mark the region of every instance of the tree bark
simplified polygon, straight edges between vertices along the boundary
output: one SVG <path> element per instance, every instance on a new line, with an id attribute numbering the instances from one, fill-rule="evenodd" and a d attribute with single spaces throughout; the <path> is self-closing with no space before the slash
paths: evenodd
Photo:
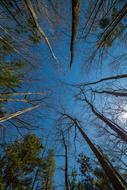
<path id="1" fill-rule="evenodd" d="M 71 43 L 70 48 L 71 54 L 70 69 L 72 65 L 73 64 L 74 54 L 74 48 L 77 32 L 78 25 L 80 10 L 80 0 L 72 0 L 72 30 L 71 39 Z"/>
<path id="2" fill-rule="evenodd" d="M 69 186 L 68 173 L 68 149 L 65 138 L 62 130 L 62 135 L 63 141 L 65 152 L 65 189 L 68 190 L 69 190 Z"/>
<path id="3" fill-rule="evenodd" d="M 99 80 L 91 82 L 74 85 L 77 86 L 85 86 L 94 85 L 102 82 L 105 81 L 113 80 L 118 79 L 127 78 L 127 74 L 120 74 L 122 75 L 117 75 L 103 78 Z"/>
<path id="4" fill-rule="evenodd" d="M 52 56 L 56 63 L 58 63 L 57 57 L 55 55 L 51 45 L 48 38 L 45 34 L 41 27 L 40 27 L 37 16 L 31 1 L 29 0 L 25 0 L 25 3 L 32 17 L 36 27 L 41 37 L 44 38 L 45 41 L 50 51 Z"/>
<path id="5" fill-rule="evenodd" d="M 127 96 L 127 92 L 125 90 L 124 92 L 124 88 L 122 93 L 122 91 L 117 91 L 113 90 L 115 91 L 111 90 L 101 90 L 103 91 L 92 90 L 92 92 L 100 94 L 107 94 L 112 95 L 118 97 L 126 97 Z"/>
<path id="6" fill-rule="evenodd" d="M 75 121 L 75 124 L 76 126 L 79 130 L 85 140 L 88 144 L 91 149 L 97 158 L 106 174 L 109 179 L 109 180 L 113 186 L 115 190 L 126 190 L 126 186 L 123 184 L 127 184 L 125 183 L 127 182 L 123 183 L 122 181 L 120 177 L 119 179 L 119 175 L 115 169 L 111 166 L 109 161 L 107 161 L 107 160 L 103 155 L 91 141 L 82 129 L 77 121 Z"/>
<path id="7" fill-rule="evenodd" d="M 84 99 L 85 101 L 90 107 L 93 113 L 101 120 L 107 125 L 114 131 L 115 131 L 120 138 L 122 140 L 126 142 L 127 142 L 127 132 L 120 127 L 116 124 L 114 122 L 110 121 L 111 120 L 107 118 L 96 110 L 94 106 L 87 100 L 87 98 Z"/>
<path id="8" fill-rule="evenodd" d="M 36 105 L 34 106 L 33 106 L 29 108 L 24 109 L 11 114 L 0 118 L 0 123 L 4 122 L 11 119 L 16 117 L 27 112 L 37 108 L 41 105 Z"/>

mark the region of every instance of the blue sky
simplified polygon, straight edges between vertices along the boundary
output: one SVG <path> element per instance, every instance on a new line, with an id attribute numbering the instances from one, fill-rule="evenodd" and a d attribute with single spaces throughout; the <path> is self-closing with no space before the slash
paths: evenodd
<path id="1" fill-rule="evenodd" d="M 47 33 L 48 28 L 49 30 L 48 24 L 46 27 L 46 23 L 42 22 L 42 26 L 49 37 L 50 42 L 51 40 L 52 47 L 57 57 L 59 62 L 59 66 L 56 66 L 48 48 L 42 39 L 39 45 L 36 45 L 31 48 L 33 58 L 32 61 L 33 64 L 37 65 L 37 68 L 32 70 L 28 73 L 26 78 L 29 77 L 37 80 L 24 81 L 22 86 L 21 91 L 42 91 L 51 89 L 52 93 L 51 99 L 46 100 L 48 103 L 55 107 L 54 110 L 45 108 L 42 103 L 42 107 L 36 111 L 39 112 L 39 116 L 36 119 L 34 116 L 35 111 L 29 113 L 29 117 L 37 124 L 42 126 L 44 130 L 37 130 L 33 132 L 37 133 L 41 137 L 43 132 L 44 133 L 48 134 L 53 132 L 50 137 L 54 136 L 54 119 L 58 118 L 56 117 L 55 108 L 58 108 L 60 105 L 67 108 L 70 113 L 74 114 L 84 121 L 85 125 L 86 125 L 85 129 L 94 142 L 102 144 L 96 137 L 96 129 L 93 124 L 93 121 L 90 122 L 85 120 L 86 117 L 89 117 L 87 112 L 87 108 L 85 108 L 79 103 L 74 101 L 74 96 L 76 89 L 71 88 L 62 84 L 62 82 L 78 84 L 79 83 L 97 80 L 103 77 L 114 75 L 119 73 L 126 73 L 126 66 L 123 65 L 119 70 L 115 65 L 111 64 L 114 56 L 117 56 L 125 52 L 125 47 L 117 43 L 114 44 L 112 48 L 109 49 L 109 53 L 104 57 L 102 66 L 98 68 L 94 66 L 99 64 L 98 60 L 93 61 L 92 69 L 88 72 L 85 66 L 87 63 L 86 58 L 89 52 L 89 48 L 91 47 L 91 43 L 86 43 L 82 40 L 77 40 L 75 44 L 75 55 L 74 62 L 72 66 L 71 70 L 69 69 L 70 55 L 71 19 L 68 14 L 69 7 L 65 12 L 67 12 L 65 22 L 62 26 L 56 23 L 56 28 Z M 83 150 L 88 153 L 91 154 L 87 146 L 82 143 L 82 147 L 78 143 L 77 148 L 79 152 Z M 10 111 L 14 110 L 16 107 L 19 108 L 19 104 L 11 104 L 11 108 Z M 57 162 L 58 166 L 63 164 L 63 159 L 57 158 Z M 83 12 L 81 12 L 80 20 L 80 24 L 84 23 L 83 22 Z M 16 135 L 15 130 L 9 129 L 11 135 Z M 55 142 L 52 142 L 52 137 L 49 141 L 49 146 L 53 146 Z M 56 178 L 59 182 L 59 172 Z M 74 165 L 71 157 L 71 166 Z M 6 57 L 6 61 L 10 59 L 10 57 Z M 81 7 L 84 9 L 85 4 Z M 57 154 L 61 153 L 60 149 Z M 80 37 L 80 33 L 78 33 L 78 37 Z M 93 41 L 92 37 L 90 40 Z M 99 98 L 103 101 L 103 99 Z M 60 171 L 61 177 L 62 175 Z"/>

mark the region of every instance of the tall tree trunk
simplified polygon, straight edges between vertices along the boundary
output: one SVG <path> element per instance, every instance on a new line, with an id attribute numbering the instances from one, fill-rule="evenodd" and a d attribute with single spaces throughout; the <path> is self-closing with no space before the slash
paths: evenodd
<path id="1" fill-rule="evenodd" d="M 71 41 L 70 48 L 71 54 L 70 67 L 70 69 L 73 63 L 74 55 L 74 47 L 77 34 L 78 23 L 79 19 L 80 11 L 80 0 L 72 0 L 72 28 Z"/>
<path id="2" fill-rule="evenodd" d="M 68 149 L 65 138 L 62 130 L 62 135 L 63 141 L 65 152 L 65 189 L 68 190 L 69 190 L 69 186 L 68 173 Z"/>
<path id="3" fill-rule="evenodd" d="M 35 25 L 41 37 L 44 38 L 45 41 L 50 51 L 52 56 L 55 61 L 55 63 L 58 63 L 57 57 L 55 55 L 49 40 L 48 38 L 40 26 L 38 20 L 37 16 L 32 3 L 30 0 L 25 0 L 25 3 L 31 15 Z"/>
<path id="4" fill-rule="evenodd" d="M 124 180 L 123 180 L 120 178 L 118 173 L 117 172 L 110 163 L 97 148 L 91 141 L 82 129 L 77 121 L 76 120 L 74 121 L 76 126 L 79 130 L 85 140 L 88 144 L 91 149 L 96 156 L 102 167 L 106 174 L 109 179 L 109 180 L 113 186 L 115 190 L 126 190 L 126 188 L 124 184 L 126 184 L 126 182 L 123 183 Z"/>
<path id="5" fill-rule="evenodd" d="M 114 19 L 108 26 L 103 33 L 99 44 L 97 49 L 99 49 L 102 45 L 103 47 L 103 45 L 108 38 L 113 32 L 114 30 L 123 18 L 126 16 L 127 12 L 127 2 L 123 7 L 118 13 Z"/>
<path id="6" fill-rule="evenodd" d="M 90 107 L 93 113 L 101 120 L 107 125 L 114 131 L 117 133 L 117 134 L 121 139 L 122 140 L 126 142 L 127 142 L 127 132 L 124 130 L 119 126 L 113 122 L 109 119 L 107 118 L 96 110 L 94 106 L 87 100 L 87 98 L 84 99 L 85 101 Z"/>
<path id="7" fill-rule="evenodd" d="M 34 105 L 34 106 L 27 108 L 21 110 L 16 112 L 9 115 L 8 115 L 1 117 L 0 118 L 0 123 L 4 122 L 11 119 L 16 117 L 20 115 L 33 110 L 39 107 L 41 105 Z"/>
<path id="8" fill-rule="evenodd" d="M 49 177 L 48 175 L 46 181 L 45 186 L 45 190 L 49 190 Z"/>

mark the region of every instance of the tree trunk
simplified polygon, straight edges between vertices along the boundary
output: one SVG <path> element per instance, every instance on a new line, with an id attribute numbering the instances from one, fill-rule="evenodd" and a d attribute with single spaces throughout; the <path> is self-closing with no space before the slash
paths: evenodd
<path id="1" fill-rule="evenodd" d="M 126 181 L 125 183 L 121 182 L 124 181 L 120 179 L 122 178 L 119 178 L 119 174 L 117 172 L 112 166 L 112 164 L 111 166 L 109 161 L 107 161 L 107 160 L 103 155 L 91 141 L 82 129 L 77 121 L 75 121 L 75 124 L 76 126 L 79 130 L 85 140 L 88 144 L 91 149 L 96 156 L 102 167 L 106 174 L 109 179 L 109 180 L 113 186 L 115 190 L 126 190 L 126 188 L 124 184 L 126 184 Z"/>
<path id="2" fill-rule="evenodd" d="M 72 0 L 72 27 L 71 42 L 70 48 L 71 54 L 70 67 L 70 69 L 73 63 L 74 55 L 74 47 L 77 34 L 78 23 L 79 19 L 80 9 L 80 0 Z"/>
<path id="3" fill-rule="evenodd" d="M 111 121 L 103 115 L 97 111 L 93 105 L 85 98 L 85 102 L 89 105 L 93 113 L 101 120 L 107 125 L 114 131 L 117 133 L 117 134 L 121 139 L 122 140 L 126 142 L 127 142 L 127 132 L 120 127 L 116 124 Z"/>
<path id="4" fill-rule="evenodd" d="M 62 133 L 63 141 L 65 152 L 65 189 L 68 190 L 69 190 L 69 186 L 68 173 L 68 149 L 65 138 L 63 132 Z"/>
<path id="5" fill-rule="evenodd" d="M 34 105 L 34 106 L 27 108 L 21 110 L 16 112 L 9 115 L 4 116 L 0 118 L 0 123 L 4 122 L 11 119 L 16 117 L 29 111 L 31 111 L 39 107 L 41 105 Z"/>

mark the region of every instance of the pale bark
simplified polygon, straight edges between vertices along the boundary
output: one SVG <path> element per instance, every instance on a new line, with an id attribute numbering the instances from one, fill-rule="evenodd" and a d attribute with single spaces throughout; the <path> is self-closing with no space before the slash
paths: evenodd
<path id="1" fill-rule="evenodd" d="M 25 0 L 25 3 L 32 17 L 36 27 L 41 37 L 44 38 L 45 41 L 47 45 L 48 46 L 52 56 L 56 63 L 58 63 L 57 57 L 55 55 L 51 45 L 48 38 L 40 26 L 38 20 L 37 16 L 31 1 L 29 0 Z"/>
<path id="2" fill-rule="evenodd" d="M 36 105 L 34 106 L 33 106 L 29 108 L 24 109 L 16 112 L 9 115 L 7 115 L 3 117 L 0 118 L 0 123 L 4 122 L 11 119 L 16 117 L 20 115 L 33 110 L 39 107 L 41 105 Z"/>
<path id="3" fill-rule="evenodd" d="M 26 95 L 41 95 L 49 93 L 47 92 L 13 92 L 9 93 L 0 93 L 0 96 L 13 96 Z"/>

